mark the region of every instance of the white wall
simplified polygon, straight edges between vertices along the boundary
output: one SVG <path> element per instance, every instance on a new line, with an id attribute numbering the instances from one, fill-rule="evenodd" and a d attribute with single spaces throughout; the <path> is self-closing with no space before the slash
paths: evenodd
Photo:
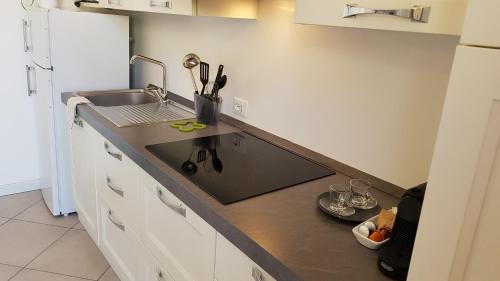
<path id="1" fill-rule="evenodd" d="M 168 89 L 192 100 L 192 89 L 189 73 L 181 65 L 182 56 L 190 52 L 195 52 L 211 65 L 211 76 L 215 76 L 217 64 L 223 63 L 230 82 L 222 93 L 225 100 L 222 112 L 231 115 L 232 97 L 237 96 L 249 101 L 248 117 L 244 121 L 402 187 L 409 188 L 427 179 L 435 139 L 455 48 L 459 38 L 433 35 L 301 25 L 294 24 L 294 2 L 290 0 L 260 0 L 259 21 L 253 21 L 136 13 L 133 25 L 134 51 L 164 61 L 168 67 Z M 159 72 L 155 67 L 139 67 L 135 71 L 135 86 L 139 87 L 151 82 L 161 85 Z"/>
<path id="2" fill-rule="evenodd" d="M 0 33 L 2 37 L 0 49 L 2 55 L 0 73 L 0 195 L 18 188 L 26 190 L 26 186 L 33 186 L 38 178 L 38 167 L 33 98 L 28 97 L 27 92 L 25 66 L 30 59 L 24 54 L 21 19 L 26 15 L 20 4 L 20 0 L 3 1 L 0 11 Z"/>

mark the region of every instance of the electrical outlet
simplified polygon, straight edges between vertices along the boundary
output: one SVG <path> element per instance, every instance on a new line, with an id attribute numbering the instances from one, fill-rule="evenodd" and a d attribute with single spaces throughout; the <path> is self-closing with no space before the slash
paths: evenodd
<path id="1" fill-rule="evenodd" d="M 240 116 L 245 117 L 246 117 L 247 113 L 248 105 L 248 101 L 238 98 L 235 97 L 233 101 L 233 113 Z"/>

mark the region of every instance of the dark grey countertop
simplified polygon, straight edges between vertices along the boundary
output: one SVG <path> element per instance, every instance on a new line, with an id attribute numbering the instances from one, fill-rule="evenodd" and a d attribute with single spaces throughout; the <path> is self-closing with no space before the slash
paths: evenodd
<path id="1" fill-rule="evenodd" d="M 352 233 L 353 224 L 341 222 L 322 213 L 316 206 L 316 199 L 319 194 L 326 191 L 331 183 L 342 183 L 347 184 L 350 178 L 342 173 L 231 204 L 222 205 L 191 182 L 186 178 L 145 149 L 147 145 L 239 131 L 237 127 L 221 122 L 216 126 L 210 126 L 206 129 L 184 134 L 171 128 L 166 123 L 160 124 L 118 128 L 87 105 L 79 105 L 78 112 L 81 117 L 130 158 L 175 195 L 260 266 L 278 280 L 295 281 L 331 281 L 336 280 L 345 281 L 390 280 L 377 270 L 377 252 L 364 247 L 357 242 Z M 396 205 L 399 198 L 374 189 L 373 193 L 383 207 L 388 208 Z M 303 155 L 305 150 L 296 145 L 288 145 L 288 149 Z M 62 95 L 64 103 L 72 94 L 66 93 Z M 284 141 L 276 137 L 276 142 Z"/>

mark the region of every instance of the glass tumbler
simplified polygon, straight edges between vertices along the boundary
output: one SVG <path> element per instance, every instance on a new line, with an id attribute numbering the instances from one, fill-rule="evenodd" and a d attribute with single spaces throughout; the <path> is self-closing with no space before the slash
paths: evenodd
<path id="1" fill-rule="evenodd" d="M 369 190 L 371 188 L 371 184 L 369 181 L 361 179 L 350 179 L 350 187 L 352 194 L 350 200 L 350 204 L 357 208 L 362 209 L 371 209 L 377 206 L 377 201 L 370 195 Z"/>
<path id="2" fill-rule="evenodd" d="M 349 200 L 351 196 L 351 192 L 349 188 L 345 186 L 337 184 L 332 184 L 330 187 L 330 210 L 335 213 L 341 216 L 349 216 L 355 214 L 355 209 L 348 204 Z"/>

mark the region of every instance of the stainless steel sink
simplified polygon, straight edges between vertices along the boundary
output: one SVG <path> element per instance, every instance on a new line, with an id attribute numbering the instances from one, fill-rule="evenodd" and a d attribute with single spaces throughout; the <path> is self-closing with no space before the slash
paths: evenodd
<path id="1" fill-rule="evenodd" d="M 194 118 L 193 112 L 188 109 L 170 101 L 164 104 L 159 104 L 156 97 L 150 94 L 146 91 L 142 89 L 132 89 L 128 90 L 100 91 L 92 92 L 79 92 L 78 95 L 86 98 L 91 102 L 90 106 L 118 127 L 123 127 L 146 124 L 152 124 Z"/>
<path id="2" fill-rule="evenodd" d="M 153 103 L 157 103 L 157 98 L 141 89 L 131 89 L 133 90 L 128 90 L 100 92 L 95 92 L 83 93 L 79 95 L 85 97 L 93 104 L 94 106 L 110 107 L 114 106 L 135 105 Z"/>

